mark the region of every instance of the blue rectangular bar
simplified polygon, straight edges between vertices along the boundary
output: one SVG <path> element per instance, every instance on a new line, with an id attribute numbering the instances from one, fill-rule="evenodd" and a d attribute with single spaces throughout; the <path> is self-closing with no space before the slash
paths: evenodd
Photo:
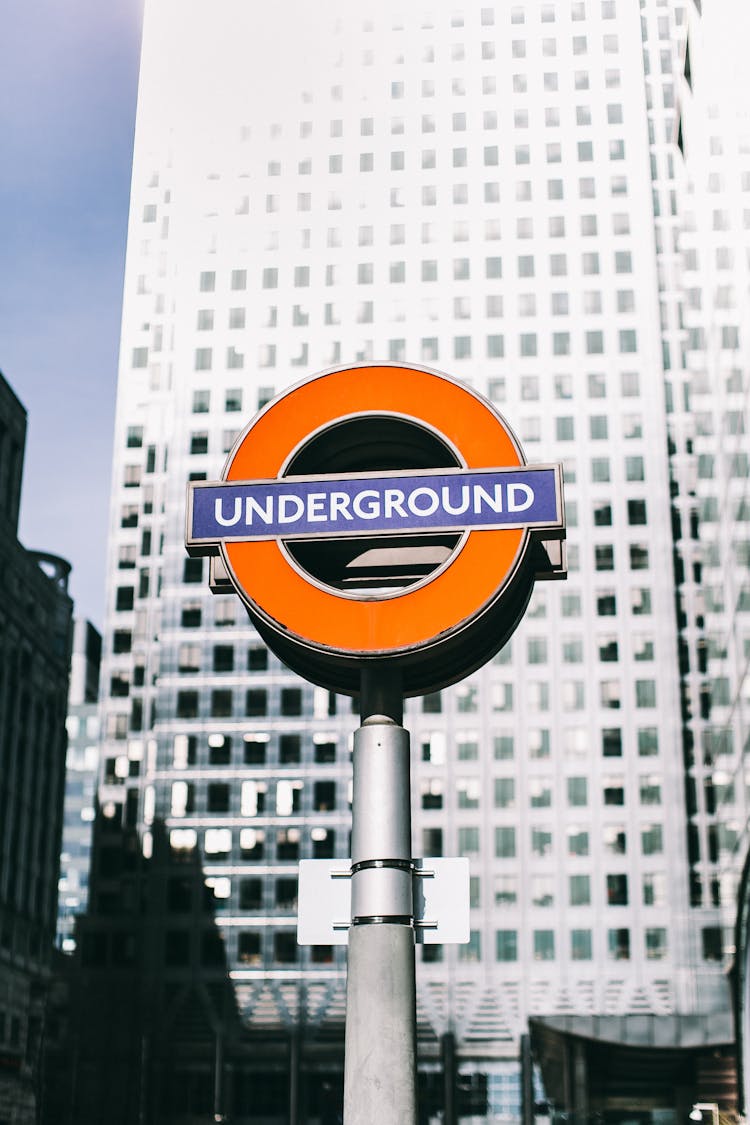
<path id="1" fill-rule="evenodd" d="M 434 532 L 465 529 L 562 526 L 562 504 L 559 469 L 555 465 L 512 469 L 456 470 L 384 475 L 377 474 L 312 479 L 291 477 L 272 481 L 191 483 L 188 537 L 188 546 L 231 541 L 278 538 L 289 539 Z"/>

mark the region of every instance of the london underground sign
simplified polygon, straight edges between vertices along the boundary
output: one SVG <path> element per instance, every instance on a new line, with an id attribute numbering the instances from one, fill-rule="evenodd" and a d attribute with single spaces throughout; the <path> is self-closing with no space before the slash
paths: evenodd
<path id="1" fill-rule="evenodd" d="M 536 579 L 563 576 L 564 522 L 560 465 L 528 465 L 513 431 L 485 399 L 447 376 L 422 368 L 385 364 L 349 367 L 316 375 L 274 399 L 245 429 L 228 458 L 220 481 L 189 484 L 186 544 L 190 555 L 213 555 L 214 587 L 238 592 L 260 634 L 290 667 L 332 690 L 358 693 L 361 670 L 386 660 L 402 674 L 405 694 L 423 694 L 455 681 L 481 665 L 503 645 L 519 623 Z"/>

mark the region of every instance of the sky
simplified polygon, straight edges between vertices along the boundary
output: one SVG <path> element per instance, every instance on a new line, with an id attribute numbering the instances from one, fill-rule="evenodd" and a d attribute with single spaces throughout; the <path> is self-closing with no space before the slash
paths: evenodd
<path id="1" fill-rule="evenodd" d="M 61 555 L 73 564 L 70 588 L 78 614 L 103 625 L 107 522 L 119 333 L 143 0 L 25 0 L 7 7 L 3 17 L 3 63 L 0 80 L 0 369 L 29 414 L 19 537 L 24 546 Z"/>

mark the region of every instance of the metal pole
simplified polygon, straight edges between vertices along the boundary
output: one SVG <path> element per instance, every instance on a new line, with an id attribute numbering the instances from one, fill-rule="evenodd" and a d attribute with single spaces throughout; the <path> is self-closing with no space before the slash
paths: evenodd
<path id="1" fill-rule="evenodd" d="M 344 1125 L 416 1125 L 416 1001 L 412 880 L 409 734 L 400 724 L 403 707 L 400 685 L 395 677 L 376 678 L 363 672 L 361 699 L 362 724 L 354 735 L 352 829 L 352 923 L 349 933 L 345 1054 Z"/>
<path id="2" fill-rule="evenodd" d="M 455 1043 L 455 1036 L 453 1032 L 445 1032 L 441 1039 L 441 1050 L 443 1067 L 444 1125 L 457 1125 L 456 1070 Z"/>

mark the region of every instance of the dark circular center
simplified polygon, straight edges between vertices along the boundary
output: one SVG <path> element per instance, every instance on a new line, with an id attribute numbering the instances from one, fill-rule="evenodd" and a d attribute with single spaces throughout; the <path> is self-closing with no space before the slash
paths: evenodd
<path id="1" fill-rule="evenodd" d="M 419 582 L 445 563 L 461 538 L 454 533 L 362 537 L 286 543 L 287 550 L 300 567 L 316 580 L 332 588 L 356 594 L 394 592 Z M 345 419 L 310 438 L 291 459 L 285 471 L 285 476 L 382 472 L 460 467 L 460 462 L 446 442 L 435 432 L 406 419 L 370 415 L 360 418 Z"/>

